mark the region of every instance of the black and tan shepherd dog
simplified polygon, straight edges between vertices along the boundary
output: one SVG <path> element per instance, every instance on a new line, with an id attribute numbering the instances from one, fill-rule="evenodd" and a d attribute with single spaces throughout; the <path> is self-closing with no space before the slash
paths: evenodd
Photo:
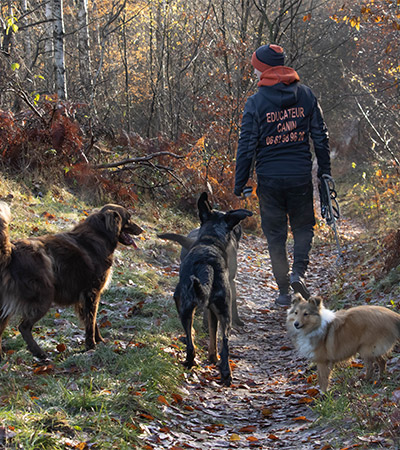
<path id="1" fill-rule="evenodd" d="M 232 210 L 225 213 L 213 210 L 208 200 L 207 193 L 203 192 L 198 201 L 198 207 L 201 226 L 198 233 L 197 238 L 182 261 L 180 268 L 180 275 L 179 282 L 175 290 L 174 297 L 181 321 L 186 334 L 187 352 L 185 366 L 190 367 L 194 366 L 195 354 L 193 320 L 195 311 L 198 306 L 202 305 L 208 308 L 209 340 L 209 358 L 211 362 L 217 363 L 217 333 L 219 324 L 222 336 L 222 344 L 219 367 L 222 383 L 227 386 L 231 385 L 232 378 L 229 363 L 229 340 L 231 325 L 232 296 L 229 275 L 227 248 L 232 238 L 231 234 L 235 226 L 239 224 L 243 219 L 252 215 L 250 211 L 244 209 Z"/>
<path id="2" fill-rule="evenodd" d="M 11 215 L 7 203 L 0 202 L 0 357 L 2 352 L 1 343 L 1 336 L 10 318 L 16 316 L 21 318 L 19 330 L 31 353 L 38 358 L 44 359 L 48 356 L 37 344 L 32 335 L 32 328 L 37 321 L 42 318 L 53 304 L 64 306 L 75 305 L 78 314 L 85 326 L 85 346 L 87 350 L 95 348 L 96 344 L 103 341 L 96 321 L 97 311 L 102 291 L 106 288 L 111 272 L 113 261 L 113 253 L 119 242 L 125 245 L 134 245 L 133 238 L 129 235 L 139 235 L 143 230 L 131 220 L 131 214 L 122 206 L 110 204 L 106 205 L 98 212 L 93 213 L 69 232 L 18 240 L 14 242 L 10 242 L 8 226 Z"/>
<path id="3" fill-rule="evenodd" d="M 232 324 L 235 326 L 244 326 L 244 322 L 240 319 L 237 304 L 237 295 L 235 279 L 237 272 L 237 256 L 239 245 L 239 243 L 243 233 L 241 225 L 237 224 L 233 229 L 229 236 L 229 241 L 226 248 L 228 268 L 230 287 L 231 287 L 232 307 Z M 184 259 L 192 246 L 196 242 L 200 228 L 197 228 L 190 231 L 188 235 L 186 236 L 174 233 L 164 233 L 156 235 L 161 238 L 177 242 L 182 246 L 180 257 L 181 262 Z M 204 325 L 206 329 L 208 326 L 208 314 L 204 314 Z"/>

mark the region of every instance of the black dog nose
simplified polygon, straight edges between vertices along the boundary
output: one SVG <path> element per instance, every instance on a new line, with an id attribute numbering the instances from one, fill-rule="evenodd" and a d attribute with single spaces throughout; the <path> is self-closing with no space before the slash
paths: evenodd
<path id="1" fill-rule="evenodd" d="M 299 322 L 295 321 L 297 322 L 294 322 L 294 326 L 296 329 L 300 328 L 300 326 Z"/>

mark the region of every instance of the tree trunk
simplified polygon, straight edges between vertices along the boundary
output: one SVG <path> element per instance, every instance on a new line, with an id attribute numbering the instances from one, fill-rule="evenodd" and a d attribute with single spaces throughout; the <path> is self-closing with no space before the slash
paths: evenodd
<path id="1" fill-rule="evenodd" d="M 87 100 L 92 99 L 93 82 L 91 72 L 91 59 L 89 38 L 88 19 L 88 12 L 87 8 L 88 4 L 88 0 L 76 0 L 77 9 L 78 11 L 77 15 L 78 25 L 78 40 L 79 62 L 80 81 L 82 89 L 83 97 Z"/>
<path id="2" fill-rule="evenodd" d="M 31 46 L 32 41 L 31 30 L 28 26 L 24 32 L 24 61 L 28 72 L 30 71 L 32 62 L 32 44 Z M 23 15 L 26 15 L 28 12 L 28 1 L 26 0 L 22 0 L 21 3 L 21 7 Z"/>
<path id="3" fill-rule="evenodd" d="M 54 56 L 55 76 L 56 92 L 60 100 L 67 100 L 66 74 L 65 67 L 64 38 L 63 5 L 63 0 L 53 0 L 54 33 Z"/>
<path id="4" fill-rule="evenodd" d="M 45 29 L 45 37 L 44 68 L 44 77 L 46 78 L 47 86 L 49 92 L 53 92 L 54 90 L 54 32 L 53 13 L 52 2 L 48 1 L 45 5 L 45 13 L 47 26 L 46 24 Z"/>

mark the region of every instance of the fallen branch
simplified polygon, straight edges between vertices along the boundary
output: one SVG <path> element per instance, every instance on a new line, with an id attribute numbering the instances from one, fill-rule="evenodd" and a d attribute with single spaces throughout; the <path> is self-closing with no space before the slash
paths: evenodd
<path id="1" fill-rule="evenodd" d="M 96 165 L 92 166 L 97 169 L 112 168 L 134 163 L 134 164 L 138 163 L 138 164 L 149 161 L 154 158 L 161 156 L 170 156 L 175 158 L 180 159 L 184 158 L 184 156 L 175 154 L 171 152 L 160 152 L 141 157 L 134 158 L 130 158 L 115 162 L 103 164 Z"/>

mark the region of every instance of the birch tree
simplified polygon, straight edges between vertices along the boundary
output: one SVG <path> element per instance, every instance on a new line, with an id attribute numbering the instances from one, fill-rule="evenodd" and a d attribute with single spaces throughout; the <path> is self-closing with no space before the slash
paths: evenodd
<path id="1" fill-rule="evenodd" d="M 55 78 L 56 92 L 59 99 L 63 100 L 67 99 L 66 75 L 65 64 L 64 38 L 65 34 L 64 30 L 63 9 L 63 0 L 53 0 L 52 7 L 53 5 L 54 29 L 54 56 Z"/>
<path id="2" fill-rule="evenodd" d="M 52 4 L 51 0 L 48 0 L 45 5 L 45 11 L 46 25 L 44 29 L 44 57 L 45 77 L 47 81 L 48 88 L 50 92 L 53 91 L 54 85 L 54 38 L 53 40 L 54 34 L 53 11 Z"/>
<path id="3" fill-rule="evenodd" d="M 79 69 L 81 86 L 83 97 L 88 100 L 92 98 L 93 87 L 93 83 L 91 69 L 91 60 L 90 47 L 88 23 L 88 0 L 76 0 L 78 28 L 78 42 L 79 64 Z"/>
<path id="4" fill-rule="evenodd" d="M 29 27 L 27 27 L 25 31 L 24 47 L 25 65 L 28 71 L 30 70 L 32 61 L 32 40 L 31 31 Z M 29 11 L 28 5 L 28 1 L 26 0 L 22 0 L 21 3 L 21 8 L 23 15 L 23 17 L 27 16 Z"/>

